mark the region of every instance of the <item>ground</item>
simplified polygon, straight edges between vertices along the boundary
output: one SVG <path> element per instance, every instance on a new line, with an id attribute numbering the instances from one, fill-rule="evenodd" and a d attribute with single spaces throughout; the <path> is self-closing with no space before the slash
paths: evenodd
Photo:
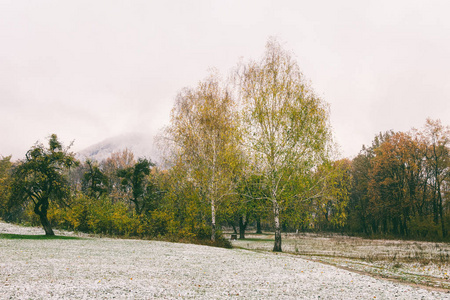
<path id="1" fill-rule="evenodd" d="M 358 237 L 353 237 L 337 234 L 321 234 L 303 233 L 291 234 L 283 234 L 283 251 L 294 254 L 300 257 L 375 276 L 401 281 L 405 283 L 419 284 L 437 290 L 450 291 L 450 244 L 446 243 L 426 242 L 398 240 L 365 239 Z M 248 234 L 247 239 L 233 241 L 234 246 L 246 249 L 262 251 L 268 251 L 273 248 L 274 239 L 273 234 Z"/>
<path id="2" fill-rule="evenodd" d="M 225 249 L 196 245 L 151 241 L 86 237 L 76 238 L 71 233 L 60 233 L 67 237 L 48 239 L 33 235 L 43 233 L 39 229 L 18 227 L 0 222 L 0 299 L 108 299 L 112 298 L 125 299 L 224 299 L 235 298 L 258 299 L 438 299 L 450 299 L 450 294 L 443 291 L 431 291 L 360 274 L 302 258 L 296 255 L 252 251 L 241 249 Z"/>

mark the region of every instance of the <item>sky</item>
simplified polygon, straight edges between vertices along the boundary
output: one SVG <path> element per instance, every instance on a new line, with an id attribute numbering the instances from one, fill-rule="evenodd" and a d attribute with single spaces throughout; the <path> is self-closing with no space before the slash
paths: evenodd
<path id="1" fill-rule="evenodd" d="M 440 119 L 445 126 L 450 124 L 450 1 L 384 1 L 289 1 L 285 0 L 229 1 L 85 1 L 44 1 L 2 0 L 0 4 L 0 155 L 21 159 L 36 141 L 45 141 L 50 134 L 56 133 L 65 145 L 75 141 L 72 150 L 79 151 L 105 139 L 134 132 L 153 134 L 170 122 L 170 112 L 177 94 L 183 87 L 195 87 L 214 67 L 225 76 L 240 62 L 262 58 L 268 37 L 276 37 L 286 50 L 292 51 L 304 75 L 309 81 L 317 94 L 330 104 L 330 121 L 342 157 L 354 157 L 364 144 L 369 145 L 377 133 L 388 130 L 404 131 L 423 127 L 427 118 Z"/>

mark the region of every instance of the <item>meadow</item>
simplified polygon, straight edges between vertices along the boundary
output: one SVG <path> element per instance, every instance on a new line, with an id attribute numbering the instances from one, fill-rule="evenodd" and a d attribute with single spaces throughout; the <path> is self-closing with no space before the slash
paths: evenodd
<path id="1" fill-rule="evenodd" d="M 385 278 L 394 279 L 408 283 L 412 283 L 450 290 L 450 243 L 442 243 L 401 240 L 367 239 L 337 234 L 313 233 L 283 234 L 283 251 L 297 255 L 303 258 L 325 263 L 339 267 Z M 233 246 L 245 249 L 267 251 L 272 250 L 274 235 L 270 233 L 266 234 L 249 234 L 245 240 L 236 240 L 232 242 Z"/>
<path id="2" fill-rule="evenodd" d="M 318 262 L 307 256 L 303 257 L 287 253 L 277 253 L 236 248 L 228 249 L 197 245 L 144 240 L 101 238 L 67 232 L 56 232 L 57 236 L 53 238 L 44 237 L 40 228 L 21 227 L 0 222 L 0 299 L 9 299 L 199 299 L 393 299 L 441 299 L 450 298 L 450 294 L 445 291 L 433 290 L 416 287 L 369 276 Z M 249 240 L 235 242 L 259 245 L 269 242 L 270 236 L 266 236 L 266 241 Z"/>

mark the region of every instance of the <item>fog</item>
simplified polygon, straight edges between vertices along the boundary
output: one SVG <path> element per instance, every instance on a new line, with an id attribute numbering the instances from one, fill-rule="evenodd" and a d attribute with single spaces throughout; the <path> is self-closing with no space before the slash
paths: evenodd
<path id="1" fill-rule="evenodd" d="M 241 60 L 257 59 L 262 56 L 267 39 L 273 35 L 289 50 L 294 53 L 305 76 L 309 79 L 317 94 L 330 104 L 333 130 L 342 155 L 350 157 L 357 154 L 363 144 L 369 144 L 378 132 L 391 129 L 404 131 L 424 125 L 426 118 L 441 119 L 444 124 L 450 125 L 450 55 L 450 20 L 447 15 L 450 5 L 447 1 L 298 1 L 169 1 L 19 1 L 0 1 L 0 155 L 21 158 L 34 143 L 56 133 L 65 144 L 75 139 L 74 151 L 81 150 L 105 139 L 129 133 L 154 133 L 169 122 L 171 109 L 177 92 L 187 86 L 194 86 L 207 75 L 210 68 L 216 68 L 225 75 Z"/>

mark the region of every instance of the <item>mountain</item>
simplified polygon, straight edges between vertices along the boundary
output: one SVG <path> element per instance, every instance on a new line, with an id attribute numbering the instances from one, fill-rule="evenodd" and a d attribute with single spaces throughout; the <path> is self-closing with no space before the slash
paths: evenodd
<path id="1" fill-rule="evenodd" d="M 133 152 L 136 160 L 139 157 L 145 157 L 150 159 L 157 164 L 160 160 L 160 155 L 154 142 L 154 135 L 137 133 L 131 133 L 129 134 L 125 134 L 113 137 L 93 145 L 77 153 L 78 158 L 82 160 L 89 158 L 97 161 L 101 161 L 109 157 L 114 152 L 119 152 L 127 149 Z"/>

